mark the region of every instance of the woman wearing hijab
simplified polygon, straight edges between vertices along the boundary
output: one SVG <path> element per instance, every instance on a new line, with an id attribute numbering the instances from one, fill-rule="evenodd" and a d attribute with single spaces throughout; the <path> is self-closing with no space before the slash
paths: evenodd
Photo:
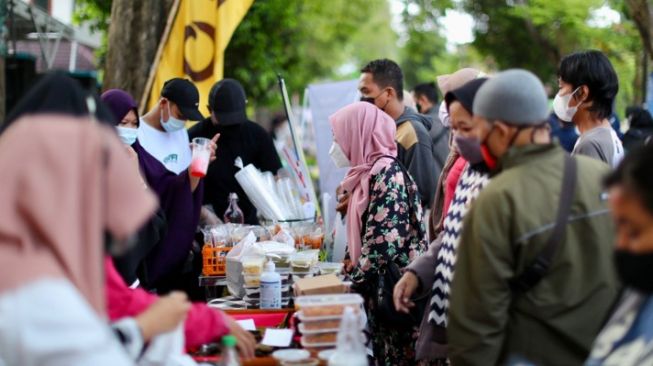
<path id="1" fill-rule="evenodd" d="M 422 223 L 422 210 L 417 186 L 396 159 L 395 124 L 391 117 L 369 103 L 357 102 L 341 109 L 329 118 L 335 139 L 330 154 L 337 167 L 351 167 L 341 184 L 341 191 L 350 193 L 350 200 L 346 215 L 349 263 L 347 269 L 354 284 L 352 288 L 365 298 L 367 314 L 372 332 L 374 353 L 378 363 L 385 365 L 414 365 L 414 347 L 417 328 L 405 332 L 397 330 L 396 324 L 381 322 L 375 311 L 378 307 L 374 295 L 378 288 L 379 272 L 396 265 L 400 270 L 427 248 L 425 229 Z"/>
<path id="2" fill-rule="evenodd" d="M 452 128 L 455 132 L 455 144 L 465 164 L 443 223 L 443 233 L 430 246 L 428 252 L 413 261 L 395 287 L 393 297 L 396 308 L 407 313 L 412 306 L 409 300 L 418 291 L 423 292 L 419 296 L 431 293 L 431 300 L 425 310 L 416 347 L 418 360 L 437 365 L 447 365 L 446 339 L 447 316 L 450 286 L 454 273 L 456 255 L 464 217 L 471 204 L 489 181 L 489 171 L 485 165 L 481 151 L 481 143 L 486 137 L 481 135 L 480 124 L 473 120 L 472 106 L 477 91 L 487 79 L 481 78 L 470 81 L 459 88 L 449 92 L 444 97 Z"/>
<path id="3" fill-rule="evenodd" d="M 159 197 L 160 207 L 165 216 L 167 224 L 167 231 L 149 253 L 143 264 L 144 269 L 141 281 L 147 289 L 156 289 L 158 293 L 165 293 L 172 289 L 176 289 L 186 287 L 182 280 L 184 264 L 192 249 L 193 241 L 200 215 L 203 195 L 203 181 L 199 178 L 192 176 L 189 171 L 177 175 L 166 169 L 164 165 L 146 151 L 136 139 L 139 122 L 136 103 L 128 93 L 118 89 L 111 89 L 102 94 L 102 101 L 107 104 L 115 116 L 117 131 L 123 142 L 131 147 L 137 156 L 140 170 L 147 184 Z M 212 147 L 214 155 L 215 147 L 216 136 L 213 141 Z"/>
<path id="4" fill-rule="evenodd" d="M 455 188 L 465 166 L 466 162 L 464 158 L 460 156 L 458 148 L 454 142 L 456 132 L 451 123 L 446 101 L 444 99 L 439 108 L 439 120 L 447 127 L 453 129 L 450 138 L 450 153 L 446 160 L 439 178 L 428 224 L 428 232 L 430 240 L 434 241 L 442 232 L 445 217 L 454 195 Z M 481 77 L 482 72 L 476 69 L 468 68 L 463 68 L 451 74 L 441 75 L 437 77 L 437 83 L 442 95 L 446 95 L 450 91 L 457 89 L 474 79 Z"/>
<path id="5" fill-rule="evenodd" d="M 105 249 L 121 250 L 136 231 L 154 211 L 157 199 L 151 193 L 142 189 L 137 173 L 129 167 L 129 160 L 115 133 L 105 123 L 106 110 L 98 105 L 97 123 L 88 115 L 98 101 L 89 97 L 70 78 L 55 74 L 44 77 L 15 108 L 3 126 L 0 135 L 0 187 L 0 254 L 0 365 L 132 365 L 131 361 L 103 320 L 105 309 L 104 277 L 102 263 Z"/>
<path id="6" fill-rule="evenodd" d="M 244 357 L 253 357 L 255 344 L 254 338 L 249 332 L 245 331 L 230 317 L 218 310 L 210 308 L 205 303 L 194 303 L 185 322 L 185 338 L 187 347 L 193 347 L 214 341 L 229 333 L 233 334 L 238 340 L 237 345 Z M 139 164 L 145 176 L 152 177 L 156 174 L 147 174 L 146 169 L 158 169 L 168 180 L 169 184 L 174 184 L 175 179 L 183 180 L 182 174 L 178 176 L 166 169 L 158 160 L 153 157 L 139 145 L 137 140 L 130 138 L 132 132 L 124 130 L 136 130 L 138 123 L 138 116 L 136 112 L 136 103 L 130 95 L 124 91 L 117 89 L 113 89 L 104 93 L 102 97 L 118 121 L 116 127 L 119 135 L 125 144 L 130 144 L 137 152 L 139 162 L 147 162 Z M 131 289 L 118 274 L 110 257 L 105 260 L 106 278 L 106 286 L 108 301 L 108 312 L 110 319 L 116 320 L 126 316 L 134 316 L 142 312 L 157 300 L 157 296 L 149 293 L 140 288 Z M 151 237 L 147 237 L 144 244 L 139 242 L 136 246 L 149 246 Z M 155 184 L 165 184 L 165 182 L 155 182 Z M 160 190 L 166 192 L 165 187 Z M 182 186 L 184 190 L 189 188 Z"/>

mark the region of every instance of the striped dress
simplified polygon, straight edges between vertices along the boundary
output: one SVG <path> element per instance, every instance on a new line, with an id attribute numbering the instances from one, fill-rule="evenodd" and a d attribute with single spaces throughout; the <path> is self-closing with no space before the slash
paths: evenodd
<path id="1" fill-rule="evenodd" d="M 443 226 L 444 234 L 440 248 L 438 252 L 435 269 L 435 275 L 432 290 L 431 308 L 429 314 L 429 322 L 438 326 L 446 327 L 451 282 L 453 278 L 457 249 L 460 238 L 464 216 L 468 211 L 470 205 L 489 181 L 488 172 L 482 168 L 478 169 L 467 164 L 457 184 L 453 200 L 445 217 Z"/>

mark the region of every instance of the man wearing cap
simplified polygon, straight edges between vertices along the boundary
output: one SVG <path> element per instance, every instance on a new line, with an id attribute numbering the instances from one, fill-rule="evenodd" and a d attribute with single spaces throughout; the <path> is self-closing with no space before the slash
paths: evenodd
<path id="1" fill-rule="evenodd" d="M 186 120 L 198 121 L 204 118 L 198 110 L 199 96 L 197 88 L 188 80 L 180 78 L 175 78 L 166 81 L 161 92 L 161 98 L 154 108 L 142 116 L 138 131 L 138 140 L 143 148 L 163 164 L 169 170 L 177 174 L 185 170 L 189 167 L 191 159 L 191 153 L 188 141 L 188 134 L 185 128 Z"/>
<path id="2" fill-rule="evenodd" d="M 618 287 L 612 264 L 613 227 L 602 192 L 601 181 L 609 168 L 601 162 L 581 156 L 571 158 L 560 146 L 551 142 L 546 120 L 548 116 L 547 98 L 542 84 L 536 76 L 526 70 L 507 70 L 490 79 L 479 89 L 473 104 L 474 117 L 485 131 L 485 140 L 481 144 L 483 159 L 491 171 L 492 178 L 471 207 L 465 218 L 455 264 L 456 270 L 451 287 L 448 329 L 450 356 L 453 365 L 494 365 L 522 361 L 539 365 L 581 365 L 587 357 L 594 339 L 617 296 Z"/>
<path id="3" fill-rule="evenodd" d="M 237 193 L 239 198 L 238 204 L 243 212 L 247 224 L 258 224 L 256 210 L 236 180 L 234 176 L 238 169 L 234 164 L 236 158 L 241 157 L 244 165 L 252 164 L 261 171 L 268 171 L 274 174 L 282 167 L 272 139 L 265 129 L 253 122 L 248 120 L 246 113 L 246 97 L 244 89 L 239 82 L 233 79 L 224 79 L 214 84 L 210 91 L 208 108 L 211 115 L 191 128 L 189 132 L 190 138 L 201 137 L 210 138 L 219 132 L 220 140 L 216 153 L 216 160 L 210 164 L 205 181 L 204 203 L 212 205 L 217 215 L 221 218 L 229 206 L 229 194 L 233 192 Z"/>

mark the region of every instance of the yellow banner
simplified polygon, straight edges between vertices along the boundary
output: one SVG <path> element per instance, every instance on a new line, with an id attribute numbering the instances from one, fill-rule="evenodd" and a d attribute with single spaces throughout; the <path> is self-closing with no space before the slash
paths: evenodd
<path id="1" fill-rule="evenodd" d="M 251 6 L 254 0 L 181 0 L 178 12 L 167 40 L 152 84 L 147 105 L 148 111 L 158 102 L 164 82 L 175 77 L 184 77 L 190 79 L 198 88 L 200 95 L 200 110 L 204 116 L 208 116 L 208 95 L 212 85 L 223 78 L 224 60 L 224 52 L 235 30 Z"/>

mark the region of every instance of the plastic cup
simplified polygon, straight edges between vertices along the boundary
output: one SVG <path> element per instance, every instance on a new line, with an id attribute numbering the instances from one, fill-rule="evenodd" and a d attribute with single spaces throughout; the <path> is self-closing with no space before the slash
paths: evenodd
<path id="1" fill-rule="evenodd" d="M 199 137 L 192 140 L 192 155 L 190 171 L 191 175 L 195 177 L 205 177 L 207 172 L 211 153 L 210 146 L 211 140 L 204 138 Z"/>

